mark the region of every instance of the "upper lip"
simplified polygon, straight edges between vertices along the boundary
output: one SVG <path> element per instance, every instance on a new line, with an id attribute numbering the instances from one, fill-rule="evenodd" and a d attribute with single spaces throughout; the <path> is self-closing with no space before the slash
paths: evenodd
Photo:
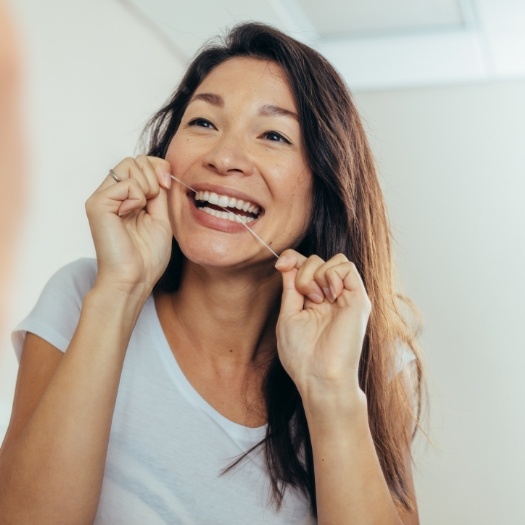
<path id="1" fill-rule="evenodd" d="M 242 200 L 255 206 L 259 208 L 258 214 L 265 210 L 261 203 L 248 194 L 233 188 L 230 188 L 212 184 L 204 183 L 195 183 L 191 185 L 194 190 L 198 192 L 202 192 L 206 191 L 215 193 L 219 196 L 233 197 L 238 200 Z M 190 191 L 192 196 L 195 196 L 195 193 L 188 189 L 188 194 Z"/>

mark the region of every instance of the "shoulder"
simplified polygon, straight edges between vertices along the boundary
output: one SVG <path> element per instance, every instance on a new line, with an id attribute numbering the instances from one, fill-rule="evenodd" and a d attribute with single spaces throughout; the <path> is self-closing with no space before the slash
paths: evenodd
<path id="1" fill-rule="evenodd" d="M 398 342 L 395 348 L 394 367 L 394 372 L 398 373 L 404 370 L 409 366 L 415 364 L 416 359 L 416 355 L 413 350 L 408 343 L 404 342 Z"/>
<path id="2" fill-rule="evenodd" d="M 61 351 L 65 351 L 73 334 L 79 319 L 83 301 L 85 296 L 94 285 L 97 271 L 97 264 L 95 259 L 83 258 L 68 264 L 58 270 L 48 281 L 35 305 L 29 314 L 15 329 L 12 335 L 12 340 L 16 354 L 20 358 L 24 340 L 28 331 L 34 333 L 50 343 Z"/>
<path id="3" fill-rule="evenodd" d="M 62 267 L 50 278 L 44 290 L 48 288 L 59 288 L 67 286 L 68 289 L 83 296 L 92 288 L 95 281 L 97 270 L 97 264 L 96 259 L 90 258 L 81 258 Z"/>

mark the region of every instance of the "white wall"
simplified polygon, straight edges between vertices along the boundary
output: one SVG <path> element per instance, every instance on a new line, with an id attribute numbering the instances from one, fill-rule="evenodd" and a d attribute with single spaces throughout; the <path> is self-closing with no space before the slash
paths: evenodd
<path id="1" fill-rule="evenodd" d="M 416 479 L 423 524 L 471 525 L 524 524 L 525 514 L 519 502 L 525 482 L 525 454 L 521 445 L 525 431 L 525 414 L 520 401 L 525 398 L 525 387 L 520 375 L 525 368 L 525 337 L 520 327 L 525 291 L 524 197 L 525 193 L 525 81 L 504 84 L 359 94 L 356 99 L 367 123 L 390 207 L 400 271 L 407 291 L 420 307 L 426 319 L 423 343 L 430 378 L 431 396 L 430 433 L 437 447 L 422 450 Z M 16 8 L 27 47 L 28 85 L 28 127 L 31 137 L 30 203 L 20 245 L 11 325 L 31 308 L 48 276 L 64 262 L 93 253 L 87 223 L 84 217 L 84 202 L 112 166 L 124 156 L 133 154 L 139 131 L 150 113 L 162 102 L 180 76 L 182 66 L 116 2 L 65 0 L 16 0 Z M 17 366 L 6 334 L 0 336 L 0 435 L 10 407 Z"/>
<path id="2" fill-rule="evenodd" d="M 148 118 L 158 109 L 178 82 L 183 70 L 182 64 L 175 60 L 149 30 L 138 22 L 118 2 L 97 0 L 86 2 L 79 0 L 16 0 L 12 5 L 21 38 L 25 45 L 26 65 L 26 102 L 29 161 L 27 211 L 18 246 L 17 272 L 13 279 L 10 319 L 7 324 L 13 326 L 29 311 L 50 275 L 63 264 L 77 258 L 94 254 L 84 207 L 85 201 L 107 174 L 109 169 L 126 156 L 135 155 L 140 132 Z M 8 334 L 2 333 L 0 337 L 0 436 L 3 436 L 10 410 L 16 375 L 17 364 L 12 352 Z"/>
<path id="3" fill-rule="evenodd" d="M 525 334 L 523 330 L 525 287 L 525 80 L 496 84 L 359 94 L 356 98 L 367 124 L 389 204 L 398 261 L 407 292 L 415 300 L 427 321 L 422 340 L 427 363 L 430 387 L 430 434 L 436 445 L 425 449 L 416 478 L 423 524 L 428 525 L 522 525 L 525 521 L 522 490 L 525 486 L 525 411 L 522 404 L 525 399 Z"/>

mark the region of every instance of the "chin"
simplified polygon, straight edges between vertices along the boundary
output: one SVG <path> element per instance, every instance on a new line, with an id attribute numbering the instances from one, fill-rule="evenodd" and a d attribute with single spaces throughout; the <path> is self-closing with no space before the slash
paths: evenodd
<path id="1" fill-rule="evenodd" d="M 193 240 L 189 242 L 178 241 L 181 250 L 185 258 L 192 263 L 200 266 L 222 268 L 232 267 L 243 263 L 250 259 L 250 255 L 244 250 L 226 243 L 217 241 L 211 243 L 208 237 L 206 241 Z"/>

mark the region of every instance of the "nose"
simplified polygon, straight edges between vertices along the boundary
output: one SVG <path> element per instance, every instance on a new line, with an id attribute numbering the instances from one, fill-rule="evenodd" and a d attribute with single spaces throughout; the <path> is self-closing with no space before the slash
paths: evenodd
<path id="1" fill-rule="evenodd" d="M 250 156 L 245 138 L 240 133 L 228 132 L 223 132 L 214 140 L 204 158 L 204 162 L 206 166 L 221 175 L 228 175 L 235 174 L 250 175 L 253 170 L 253 161 Z"/>

